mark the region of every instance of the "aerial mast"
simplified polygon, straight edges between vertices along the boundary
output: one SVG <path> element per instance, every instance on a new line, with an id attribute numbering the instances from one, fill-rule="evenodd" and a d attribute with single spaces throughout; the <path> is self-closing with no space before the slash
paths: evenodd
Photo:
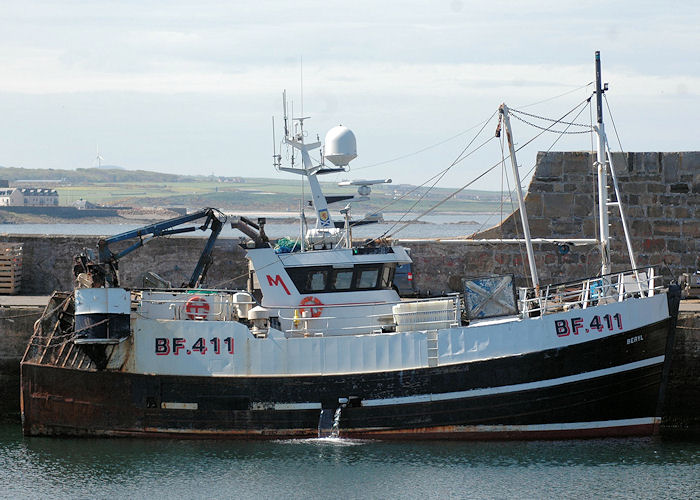
<path id="1" fill-rule="evenodd" d="M 312 143 L 305 143 L 304 123 L 309 117 L 291 117 L 291 121 L 294 126 L 294 132 L 290 130 L 288 122 L 286 92 L 283 96 L 284 123 L 285 131 L 284 143 L 300 152 L 302 163 L 300 167 L 295 167 L 293 161 L 290 167 L 280 166 L 280 156 L 277 157 L 275 166 L 278 170 L 297 174 L 306 177 L 310 185 L 313 205 L 316 212 L 316 222 L 315 229 L 322 232 L 331 233 L 335 231 L 335 225 L 330 213 L 327 200 L 323 193 L 317 175 L 345 172 L 349 162 L 357 156 L 355 136 L 347 127 L 338 126 L 333 128 L 326 136 L 326 144 L 321 156 L 321 163 L 314 164 L 309 152 L 321 148 L 321 143 L 318 139 Z M 334 166 L 324 164 L 327 158 Z"/>
<path id="2" fill-rule="evenodd" d="M 608 209 L 607 168 L 606 153 L 606 138 L 603 120 L 602 103 L 602 95 L 605 89 L 602 83 L 601 72 L 600 51 L 595 51 L 595 58 L 596 82 L 596 97 L 597 123 L 595 128 L 597 135 L 597 155 L 595 165 L 597 168 L 598 191 L 599 199 L 598 199 L 600 251 L 601 255 L 601 274 L 604 275 L 611 273 L 609 228 Z"/>

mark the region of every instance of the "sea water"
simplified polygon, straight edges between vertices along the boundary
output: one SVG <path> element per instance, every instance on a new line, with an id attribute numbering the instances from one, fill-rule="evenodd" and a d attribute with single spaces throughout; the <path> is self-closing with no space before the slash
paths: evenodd
<path id="1" fill-rule="evenodd" d="M 389 236 L 401 239 L 414 238 L 444 238 L 466 236 L 498 224 L 501 219 L 501 214 L 439 214 L 426 216 L 419 222 L 411 222 L 407 220 L 401 220 L 401 214 L 385 214 L 385 222 L 354 227 L 352 232 L 354 238 L 366 238 L 384 236 Z M 96 223 L 58 223 L 54 224 L 0 224 L 0 234 L 34 234 L 96 235 L 111 236 L 142 227 L 145 223 L 102 224 Z M 282 220 L 269 219 L 265 227 L 266 234 L 272 238 L 285 237 L 296 238 L 300 231 L 299 224 L 293 221 L 293 214 L 288 219 Z M 220 237 L 241 237 L 243 234 L 225 224 Z M 192 233 L 185 233 L 180 236 L 208 237 L 209 232 L 196 231 Z M 185 224 L 196 226 L 196 222 Z"/>
<path id="2" fill-rule="evenodd" d="M 300 498 L 304 499 L 405 498 L 597 498 L 670 498 L 687 499 L 700 497 L 700 443 L 667 441 L 656 438 L 646 438 L 518 442 L 462 442 L 458 441 L 400 442 L 350 440 L 341 438 L 265 441 L 87 438 L 23 438 L 19 424 L 0 424 L 0 496 L 7 498 L 169 498 Z"/>

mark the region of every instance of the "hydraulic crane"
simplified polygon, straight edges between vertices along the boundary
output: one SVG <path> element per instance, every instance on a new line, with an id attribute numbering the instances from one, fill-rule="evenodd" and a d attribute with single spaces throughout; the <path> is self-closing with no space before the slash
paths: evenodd
<path id="1" fill-rule="evenodd" d="M 189 281 L 181 286 L 188 288 L 197 288 L 204 279 L 212 262 L 211 255 L 216 240 L 221 231 L 227 217 L 217 210 L 212 208 L 207 208 L 193 213 L 159 222 L 113 236 L 99 240 L 97 247 L 97 256 L 92 249 L 86 249 L 74 259 L 74 276 L 80 280 L 88 280 L 85 284 L 91 287 L 119 287 L 118 267 L 119 259 L 139 248 L 152 239 L 156 237 L 180 234 L 200 230 L 205 231 L 211 228 L 211 233 L 197 263 Z M 109 245 L 137 238 L 137 242 L 120 251 L 112 251 Z M 182 228 L 175 227 L 205 217 L 204 223 L 198 227 L 191 226 Z"/>

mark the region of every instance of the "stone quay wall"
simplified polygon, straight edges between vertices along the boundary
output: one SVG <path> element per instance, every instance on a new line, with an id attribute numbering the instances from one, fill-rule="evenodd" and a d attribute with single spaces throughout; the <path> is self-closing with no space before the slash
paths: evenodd
<path id="1" fill-rule="evenodd" d="M 680 274 L 700 270 L 700 152 L 671 153 L 629 153 L 613 155 L 613 161 L 638 268 L 653 265 L 666 281 L 678 278 Z M 596 155 L 586 152 L 538 153 L 536 169 L 525 198 L 531 237 L 547 239 L 593 239 L 597 237 L 597 186 L 593 163 Z M 411 247 L 415 276 L 420 290 L 435 292 L 460 290 L 462 278 L 498 274 L 514 273 L 519 284 L 527 284 L 529 273 L 525 245 L 498 243 L 497 239 L 523 238 L 519 209 L 501 224 L 461 241 L 407 241 L 406 246 Z M 600 254 L 597 245 L 570 246 L 565 256 L 556 243 L 535 243 L 534 248 L 540 282 L 545 284 L 575 280 L 598 274 L 600 267 Z M 613 272 L 631 268 L 619 213 L 615 207 L 610 207 L 611 258 Z M 610 182 L 609 194 L 614 201 L 614 191 Z"/>
<path id="2" fill-rule="evenodd" d="M 662 425 L 661 431 L 665 435 L 673 435 L 684 438 L 700 439 L 700 312 L 685 312 L 681 311 L 679 315 L 675 335 L 668 381 L 664 403 Z"/>
<path id="3" fill-rule="evenodd" d="M 88 247 L 95 251 L 99 236 L 67 235 L 0 235 L 0 241 L 22 243 L 23 247 L 21 291 L 23 295 L 49 295 L 55 290 L 72 290 L 74 281 L 73 272 L 73 257 Z M 140 248 L 119 260 L 119 272 L 121 285 L 128 288 L 143 287 L 143 279 L 147 272 L 154 272 L 178 287 L 189 280 L 206 242 L 204 238 L 174 237 L 155 238 Z M 207 285 L 211 287 L 228 288 L 245 288 L 247 276 L 247 260 L 237 238 L 220 238 L 212 254 L 214 260 L 207 277 Z M 110 246 L 114 252 L 130 245 L 133 240 Z"/>
<path id="4" fill-rule="evenodd" d="M 4 420 L 16 420 L 19 411 L 20 377 L 20 362 L 33 332 L 33 325 L 43 312 L 43 308 L 27 307 L 0 308 L 0 422 Z"/>

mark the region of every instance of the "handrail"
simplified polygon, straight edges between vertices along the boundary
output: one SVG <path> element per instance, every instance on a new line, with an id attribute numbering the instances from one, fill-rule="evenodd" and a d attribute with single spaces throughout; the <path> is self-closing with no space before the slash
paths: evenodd
<path id="1" fill-rule="evenodd" d="M 548 286 L 545 291 L 528 288 L 521 289 L 519 304 L 522 316 L 543 315 L 579 307 L 583 309 L 601 302 L 621 302 L 630 298 L 652 296 L 657 292 L 663 290 L 663 286 L 657 283 L 653 267 L 643 268 L 607 274 L 602 276 Z"/>

